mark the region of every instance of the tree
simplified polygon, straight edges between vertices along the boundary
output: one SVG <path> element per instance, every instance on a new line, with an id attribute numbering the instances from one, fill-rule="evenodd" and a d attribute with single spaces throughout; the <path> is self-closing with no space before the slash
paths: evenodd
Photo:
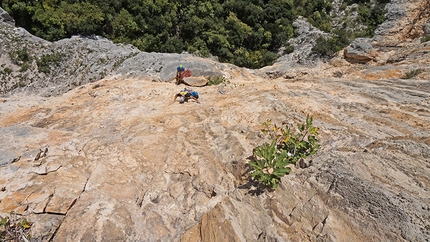
<path id="1" fill-rule="evenodd" d="M 232 47 L 236 49 L 238 47 L 242 46 L 245 39 L 247 39 L 252 33 L 252 28 L 238 19 L 236 15 L 234 13 L 230 12 L 230 13 L 226 20 L 226 26 L 225 24 L 227 31 L 228 41 L 232 46 Z"/>
<path id="2" fill-rule="evenodd" d="M 331 34 L 334 38 L 327 40 L 318 40 L 315 50 L 318 54 L 329 55 L 345 44 L 349 38 L 360 36 L 372 37 L 375 28 L 384 20 L 384 6 L 390 0 L 343 0 L 348 4 L 358 4 L 359 17 L 356 24 L 368 26 L 361 32 L 338 33 L 339 29 L 344 27 L 331 26 L 331 17 L 328 13 L 333 7 L 331 1 L 321 0 L 207 0 L 203 1 L 193 0 L 36 0 L 1 0 L 0 4 L 15 20 L 17 26 L 23 27 L 35 35 L 51 41 L 76 35 L 101 35 L 117 42 L 130 43 L 144 51 L 171 52 L 179 53 L 186 51 L 204 56 L 218 56 L 219 60 L 250 68 L 259 68 L 274 62 L 281 47 L 290 52 L 293 48 L 287 43 L 295 34 L 292 23 L 300 14 L 316 27 Z"/>
<path id="3" fill-rule="evenodd" d="M 112 22 L 112 36 L 111 38 L 119 42 L 126 42 L 131 39 L 135 37 L 138 34 L 134 34 L 140 30 L 137 24 L 133 19 L 133 16 L 125 9 L 121 9 L 121 10 L 118 15 L 115 16 Z"/>

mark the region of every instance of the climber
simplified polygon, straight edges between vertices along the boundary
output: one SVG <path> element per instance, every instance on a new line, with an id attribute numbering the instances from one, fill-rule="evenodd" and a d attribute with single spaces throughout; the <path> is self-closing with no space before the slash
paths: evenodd
<path id="1" fill-rule="evenodd" d="M 184 88 L 184 89 L 179 92 L 180 93 L 175 94 L 174 98 L 171 104 L 173 104 L 179 96 L 179 101 L 180 103 L 184 103 L 186 101 L 191 98 L 192 99 L 196 101 L 198 103 L 200 103 L 198 99 L 199 97 L 198 93 L 195 91 L 189 88 Z"/>
<path id="2" fill-rule="evenodd" d="M 177 68 L 177 71 L 175 79 L 175 83 L 178 85 L 184 82 L 183 78 L 184 79 L 186 77 L 190 77 L 192 73 L 191 72 L 189 69 L 185 69 L 181 63 Z"/>
<path id="3" fill-rule="evenodd" d="M 181 63 L 177 68 L 177 71 L 175 79 L 176 82 L 175 82 L 177 85 L 181 83 L 182 81 L 183 83 L 184 74 L 183 76 L 185 69 Z"/>

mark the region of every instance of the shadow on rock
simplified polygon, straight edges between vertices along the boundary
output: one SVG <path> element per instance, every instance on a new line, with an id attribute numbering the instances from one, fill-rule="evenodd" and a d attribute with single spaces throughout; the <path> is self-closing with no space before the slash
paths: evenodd
<path id="1" fill-rule="evenodd" d="M 244 189 L 248 190 L 247 193 L 253 196 L 258 196 L 264 193 L 265 192 L 272 192 L 275 190 L 274 189 L 259 182 L 253 179 L 250 175 L 252 171 L 252 167 L 247 163 L 246 163 L 243 170 L 242 177 L 246 177 L 246 183 L 237 187 L 240 189 Z M 251 156 L 246 159 L 253 161 L 255 157 Z"/>

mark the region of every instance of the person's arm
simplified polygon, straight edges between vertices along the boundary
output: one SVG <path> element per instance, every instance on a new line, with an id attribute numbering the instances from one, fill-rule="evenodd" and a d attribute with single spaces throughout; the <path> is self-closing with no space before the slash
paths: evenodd
<path id="1" fill-rule="evenodd" d="M 180 77 L 179 72 L 176 73 L 175 82 L 176 84 L 180 84 Z"/>
<path id="2" fill-rule="evenodd" d="M 198 103 L 200 103 L 198 99 L 195 97 L 191 95 L 190 98 L 192 98 L 194 100 Z"/>
<path id="3" fill-rule="evenodd" d="M 176 100 L 176 98 L 181 94 L 175 94 L 175 95 L 171 103 L 170 104 L 170 105 L 174 103 Z"/>

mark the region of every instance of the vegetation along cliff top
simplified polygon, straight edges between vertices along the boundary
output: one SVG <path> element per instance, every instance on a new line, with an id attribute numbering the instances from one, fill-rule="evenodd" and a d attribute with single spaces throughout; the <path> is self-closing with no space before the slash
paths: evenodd
<path id="1" fill-rule="evenodd" d="M 298 16 L 303 16 L 315 27 L 331 35 L 328 39 L 319 39 L 314 51 L 319 55 L 332 55 L 349 44 L 356 37 L 372 37 L 375 29 L 384 19 L 386 0 L 352 0 L 338 1 L 314 0 L 272 0 L 268 1 L 258 0 L 249 1 L 245 0 L 173 1 L 165 1 L 85 0 L 70 0 L 66 1 L 54 0 L 33 1 L 29 0 L 3 0 L 1 5 L 15 20 L 17 26 L 25 28 L 31 33 L 46 40 L 55 41 L 75 35 L 96 35 L 103 36 L 117 43 L 131 43 L 141 51 L 167 53 L 193 53 L 204 57 L 215 56 L 222 62 L 229 62 L 241 67 L 258 68 L 272 64 L 281 55 L 292 52 L 294 47 L 289 44 L 290 39 L 298 35 L 292 25 Z"/>

